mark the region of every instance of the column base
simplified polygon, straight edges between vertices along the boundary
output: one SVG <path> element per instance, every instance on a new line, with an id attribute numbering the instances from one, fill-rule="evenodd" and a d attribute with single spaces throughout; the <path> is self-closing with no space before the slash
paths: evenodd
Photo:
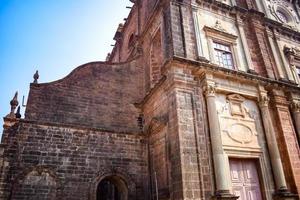
<path id="1" fill-rule="evenodd" d="M 215 195 L 211 198 L 214 200 L 236 200 L 240 197 L 238 196 L 236 196 L 232 194 L 228 191 L 227 190 L 225 191 L 216 191 Z"/>
<path id="2" fill-rule="evenodd" d="M 299 197 L 297 194 L 293 194 L 288 191 L 287 189 L 279 189 L 278 191 L 277 189 L 277 193 L 276 191 L 274 195 L 274 200 L 298 200 L 299 198 Z"/>

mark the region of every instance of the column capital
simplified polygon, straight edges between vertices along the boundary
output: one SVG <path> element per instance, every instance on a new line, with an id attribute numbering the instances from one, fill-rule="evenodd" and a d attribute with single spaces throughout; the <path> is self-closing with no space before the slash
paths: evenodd
<path id="1" fill-rule="evenodd" d="M 268 107 L 269 101 L 270 100 L 267 94 L 261 94 L 259 100 L 259 106 L 262 107 Z"/>
<path id="2" fill-rule="evenodd" d="M 237 25 L 240 26 L 244 26 L 244 22 L 242 18 L 239 16 L 237 16 L 236 21 Z"/>
<path id="3" fill-rule="evenodd" d="M 208 85 L 204 86 L 203 91 L 204 89 L 204 93 L 206 97 L 214 97 L 215 95 L 215 93 L 216 89 L 214 84 L 206 84 Z"/>
<path id="4" fill-rule="evenodd" d="M 292 111 L 295 112 L 300 112 L 300 101 L 294 100 L 292 100 L 291 105 Z"/>

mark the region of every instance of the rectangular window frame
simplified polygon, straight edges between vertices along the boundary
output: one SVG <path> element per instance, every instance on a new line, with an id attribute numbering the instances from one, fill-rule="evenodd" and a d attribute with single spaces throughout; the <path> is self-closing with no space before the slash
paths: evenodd
<path id="1" fill-rule="evenodd" d="M 235 70 L 235 63 L 234 58 L 232 45 L 227 43 L 225 43 L 222 41 L 217 40 L 213 40 L 213 47 L 214 59 L 216 63 L 218 63 L 219 66 L 222 67 L 226 68 L 227 69 Z M 219 59 L 217 59 L 216 52 L 221 52 L 230 54 L 231 63 L 230 67 L 229 65 L 226 66 L 224 62 L 227 59 L 222 58 L 222 60 L 223 66 L 221 66 Z M 222 45 L 223 47 L 227 47 L 230 49 L 228 50 L 222 49 L 214 46 L 216 45 L 214 44 Z M 227 60 L 228 62 L 228 59 Z"/>
<path id="2" fill-rule="evenodd" d="M 225 32 L 225 30 L 221 30 L 214 28 L 206 26 L 204 26 L 203 30 L 205 31 L 208 44 L 208 48 L 210 57 L 210 61 L 215 64 L 221 67 L 218 62 L 217 62 L 215 57 L 214 43 L 219 43 L 230 47 L 233 65 L 233 67 L 232 69 L 224 67 L 222 67 L 231 70 L 239 70 L 239 68 L 240 64 L 237 55 L 238 57 L 237 46 L 237 38 L 239 38 L 235 35 Z"/>

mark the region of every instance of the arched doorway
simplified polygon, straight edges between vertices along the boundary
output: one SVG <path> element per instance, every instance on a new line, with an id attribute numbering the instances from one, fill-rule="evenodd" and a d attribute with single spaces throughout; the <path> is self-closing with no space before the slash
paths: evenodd
<path id="1" fill-rule="evenodd" d="M 108 176 L 110 177 L 106 177 L 100 181 L 97 187 L 97 200 L 127 200 L 128 195 L 128 191 L 126 183 L 120 177 L 116 176 Z"/>

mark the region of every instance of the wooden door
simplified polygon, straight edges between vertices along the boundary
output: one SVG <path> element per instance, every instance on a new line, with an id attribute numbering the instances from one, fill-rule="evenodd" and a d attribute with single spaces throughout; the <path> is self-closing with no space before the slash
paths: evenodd
<path id="1" fill-rule="evenodd" d="M 230 165 L 231 177 L 233 193 L 237 196 L 239 196 L 239 200 L 262 200 L 262 198 L 259 180 L 258 174 L 255 161 L 251 160 L 235 159 L 231 159 L 230 161 Z"/>

